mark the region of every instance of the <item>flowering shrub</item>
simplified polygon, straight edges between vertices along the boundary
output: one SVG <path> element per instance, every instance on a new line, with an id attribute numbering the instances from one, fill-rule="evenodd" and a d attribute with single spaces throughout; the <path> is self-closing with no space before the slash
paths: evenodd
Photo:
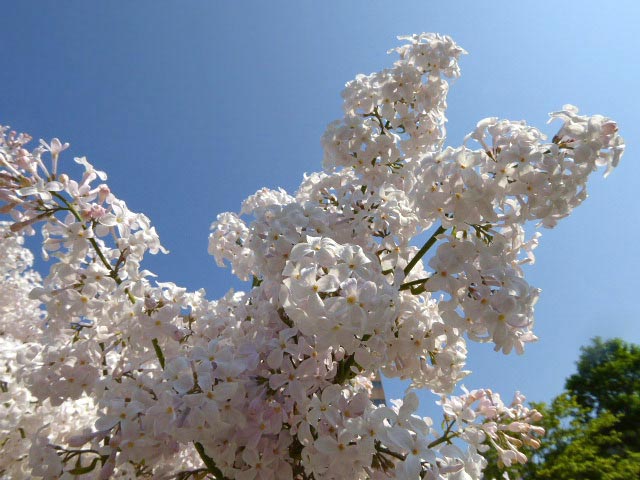
<path id="1" fill-rule="evenodd" d="M 239 213 L 219 214 L 209 238 L 209 251 L 221 267 L 227 264 L 240 279 L 253 281 L 249 292 L 231 292 L 217 301 L 206 300 L 204 291 L 190 292 L 172 283 L 154 282 L 142 265 L 144 254 L 165 252 L 147 216 L 134 212 L 105 185 L 106 175 L 83 158 L 75 159 L 85 170 L 77 181 L 58 170 L 61 154 L 69 146 L 56 139 L 28 151 L 29 136 L 3 129 L 0 141 L 0 209 L 13 220 L 1 226 L 0 372 L 2 379 L 0 470 L 6 478 L 100 478 L 119 477 L 251 479 L 480 479 L 486 449 L 496 449 L 503 464 L 527 461 L 518 447 L 537 444 L 543 429 L 533 425 L 540 417 L 518 393 L 509 405 L 490 390 L 465 391 L 458 397 L 450 394 L 465 376 L 466 341 L 491 342 L 497 351 L 522 353 L 533 340 L 533 310 L 540 291 L 525 281 L 521 265 L 532 262 L 540 233 L 527 236 L 524 226 L 553 227 L 585 199 L 587 177 L 599 167 L 615 168 L 625 147 L 614 122 L 601 116 L 585 117 L 570 105 L 550 116 L 563 124 L 549 143 L 540 131 L 523 123 L 487 117 L 465 139 L 465 146 L 443 149 L 448 80 L 459 76 L 458 57 L 465 52 L 448 37 L 426 34 L 405 37 L 393 67 L 349 82 L 344 92 L 344 117 L 330 125 L 323 137 L 324 171 L 306 175 L 295 195 L 263 188 L 244 202 Z M 371 379 L 378 372 L 412 381 L 405 399 L 378 406 L 370 399 Z M 44 280 L 30 269 L 32 257 L 21 245 L 21 235 L 33 234 L 35 224 L 42 224 L 43 252 L 53 263 Z M 440 430 L 431 419 L 416 416 L 418 387 L 440 394 L 444 419 Z M 429 237 L 420 249 L 412 245 L 422 233 Z"/>

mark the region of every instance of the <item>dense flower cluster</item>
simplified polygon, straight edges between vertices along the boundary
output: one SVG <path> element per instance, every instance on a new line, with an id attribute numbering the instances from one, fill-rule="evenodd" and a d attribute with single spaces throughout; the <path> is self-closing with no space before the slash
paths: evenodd
<path id="1" fill-rule="evenodd" d="M 74 160 L 85 169 L 79 181 L 57 171 L 61 152 L 68 146 L 56 139 L 27 151 L 30 136 L 3 129 L 0 139 L 0 208 L 13 222 L 2 227 L 0 354 L 3 393 L 0 423 L 0 471 L 5 477 L 82 478 L 135 477 L 240 479 L 479 479 L 485 462 L 481 454 L 493 447 L 505 465 L 526 461 L 518 446 L 539 444 L 538 413 L 525 407 L 519 394 L 509 406 L 488 389 L 450 396 L 466 373 L 466 341 L 492 342 L 497 350 L 522 352 L 533 336 L 533 308 L 540 292 L 525 281 L 521 265 L 533 262 L 539 233 L 526 237 L 525 224 L 552 227 L 586 198 L 586 178 L 599 167 L 615 168 L 625 146 L 614 122 L 601 116 L 581 117 L 571 105 L 550 116 L 563 124 L 550 143 L 540 131 L 521 122 L 485 118 L 464 141 L 477 147 L 443 148 L 448 79 L 459 76 L 458 57 L 465 52 L 448 37 L 426 34 L 404 37 L 394 67 L 349 82 L 344 92 L 344 117 L 330 125 L 323 137 L 324 171 L 306 176 L 295 195 L 263 188 L 246 200 L 240 212 L 219 214 L 209 238 L 209 250 L 220 267 L 228 263 L 239 278 L 254 281 L 249 292 L 230 292 L 219 301 L 207 301 L 204 291 L 189 292 L 172 283 L 155 282 L 142 265 L 144 254 L 165 252 L 147 216 L 133 212 L 103 184 L 107 177 L 82 157 Z M 372 377 L 378 372 L 412 381 L 407 395 L 390 406 L 375 405 L 370 398 Z M 34 225 L 42 222 L 43 254 L 53 261 L 49 275 L 42 280 L 29 269 L 31 259 L 20 245 L 21 235 L 34 233 Z M 442 395 L 443 429 L 437 429 L 431 419 L 417 416 L 416 387 Z"/>

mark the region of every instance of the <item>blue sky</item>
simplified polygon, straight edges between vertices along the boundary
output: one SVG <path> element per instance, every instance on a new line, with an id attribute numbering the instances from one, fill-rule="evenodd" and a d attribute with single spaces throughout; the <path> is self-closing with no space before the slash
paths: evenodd
<path id="1" fill-rule="evenodd" d="M 590 199 L 555 230 L 544 232 L 536 264 L 527 271 L 529 282 L 543 289 L 536 313 L 538 341 L 523 357 L 495 354 L 489 345 L 472 345 L 469 364 L 474 373 L 464 382 L 469 388 L 488 386 L 508 397 L 520 389 L 532 400 L 548 400 L 561 391 L 565 377 L 572 373 L 580 348 L 594 336 L 618 336 L 640 344 L 638 305 L 640 258 L 635 245 L 640 234 L 637 194 L 640 176 L 638 161 L 639 79 L 637 22 L 640 17 L 640 1 L 619 1 L 606 6 L 602 1 L 536 2 L 453 2 L 353 0 L 349 1 L 165 1 L 161 0 L 97 2 L 43 0 L 5 3 L 0 21 L 0 40 L 5 58 L 0 73 L 0 122 L 47 140 L 55 136 L 73 145 L 66 158 L 85 155 L 98 167 L 109 172 L 111 189 L 133 209 L 151 217 L 171 255 L 150 258 L 147 267 L 164 279 L 193 289 L 204 287 L 212 299 L 239 285 L 227 270 L 218 269 L 206 252 L 208 226 L 220 211 L 238 211 L 242 200 L 263 186 L 294 191 L 304 172 L 320 170 L 322 154 L 319 141 L 326 124 L 341 116 L 340 90 L 357 73 L 367 73 L 389 66 L 394 59 L 385 52 L 397 45 L 396 35 L 432 31 L 450 35 L 470 53 L 461 60 L 462 77 L 452 85 L 449 101 L 448 145 L 458 145 L 481 117 L 494 116 L 527 121 L 552 134 L 555 126 L 546 126 L 547 114 L 570 102 L 589 114 L 601 113 L 617 120 L 628 147 L 620 167 L 607 179 L 593 178 Z M 386 383 L 389 396 L 400 396 L 400 386 L 395 382 Z"/>

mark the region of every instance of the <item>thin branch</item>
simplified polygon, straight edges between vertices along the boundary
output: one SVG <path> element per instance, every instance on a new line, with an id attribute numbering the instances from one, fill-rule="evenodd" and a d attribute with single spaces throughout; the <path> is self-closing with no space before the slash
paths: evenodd
<path id="1" fill-rule="evenodd" d="M 409 282 L 403 283 L 399 288 L 400 291 L 410 289 L 414 290 L 413 289 L 412 287 L 420 285 L 422 285 L 428 281 L 430 277 L 427 277 Z"/>
<path id="2" fill-rule="evenodd" d="M 122 280 L 102 252 L 100 247 L 94 238 L 88 238 L 89 241 L 103 264 L 108 270 L 110 273 L 110 277 L 113 278 L 117 285 L 121 285 L 123 281 Z M 83 224 L 83 229 L 87 231 L 87 227 L 84 224 L 85 223 L 79 214 L 68 200 L 56 192 L 51 192 L 51 194 L 62 201 L 77 220 Z M 124 290 L 132 304 L 136 303 L 135 298 L 127 287 Z"/>
<path id="3" fill-rule="evenodd" d="M 392 451 L 385 447 L 379 444 L 376 444 L 375 447 L 377 451 L 384 454 L 389 455 L 402 461 L 406 460 L 406 455 L 402 454 Z"/>
<path id="4" fill-rule="evenodd" d="M 445 232 L 446 232 L 446 228 L 441 225 L 433 234 L 416 254 L 412 260 L 408 263 L 404 270 L 405 277 L 409 274 L 413 268 L 417 263 L 437 241 L 437 236 Z"/>
<path id="5" fill-rule="evenodd" d="M 202 444 L 199 442 L 194 442 L 194 445 L 199 455 L 205 464 L 209 472 L 214 475 L 216 480 L 230 480 L 225 477 L 220 469 L 216 465 L 213 459 L 207 455 Z"/>
<path id="6" fill-rule="evenodd" d="M 456 432 L 450 435 L 451 430 L 456 422 L 455 419 L 448 424 L 443 436 L 435 440 L 428 445 L 428 448 L 432 448 L 444 442 L 451 443 L 450 440 L 460 435 Z"/>

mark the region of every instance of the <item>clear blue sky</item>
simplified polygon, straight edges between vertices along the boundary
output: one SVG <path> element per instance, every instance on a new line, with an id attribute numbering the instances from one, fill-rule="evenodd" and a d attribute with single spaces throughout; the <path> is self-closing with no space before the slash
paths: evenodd
<path id="1" fill-rule="evenodd" d="M 638 193 L 640 174 L 638 144 L 640 66 L 638 61 L 640 1 L 568 1 L 506 2 L 457 2 L 353 0 L 347 1 L 118 1 L 106 2 L 41 0 L 37 2 L 5 2 L 0 19 L 0 41 L 4 59 L 0 74 L 0 122 L 46 139 L 56 136 L 73 144 L 66 158 L 84 155 L 109 174 L 111 189 L 134 209 L 151 217 L 171 255 L 151 258 L 147 266 L 162 278 L 194 289 L 204 287 L 212 299 L 238 284 L 227 270 L 218 269 L 206 251 L 209 224 L 220 211 L 238 211 L 242 200 L 262 186 L 295 189 L 304 173 L 319 169 L 322 155 L 318 141 L 327 123 L 341 115 L 340 89 L 356 74 L 382 69 L 394 60 L 384 52 L 397 45 L 396 35 L 430 31 L 449 34 L 470 53 L 461 61 L 463 76 L 450 88 L 448 144 L 457 145 L 479 119 L 489 116 L 524 119 L 552 134 L 555 127 L 546 127 L 547 114 L 570 102 L 589 114 L 602 113 L 618 121 L 628 147 L 620 167 L 607 180 L 593 178 L 590 199 L 555 230 L 544 232 L 536 265 L 528 269 L 528 280 L 543 290 L 536 315 L 539 340 L 523 357 L 495 355 L 489 345 L 471 346 L 470 367 L 475 373 L 464 382 L 469 387 L 489 386 L 509 397 L 517 388 L 533 400 L 548 400 L 561 391 L 565 377 L 572 373 L 579 348 L 595 335 L 618 336 L 640 344 L 640 280 Z M 387 383 L 388 396 L 399 396 L 398 384 Z"/>

